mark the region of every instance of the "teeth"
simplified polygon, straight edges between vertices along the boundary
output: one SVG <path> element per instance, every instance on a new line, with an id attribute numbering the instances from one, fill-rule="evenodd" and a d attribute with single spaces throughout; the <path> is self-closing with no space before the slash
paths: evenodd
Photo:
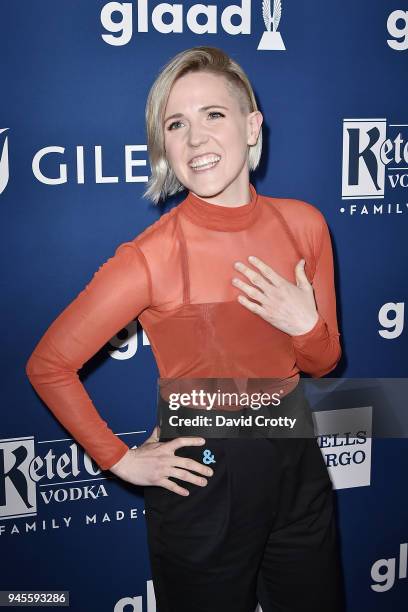
<path id="1" fill-rule="evenodd" d="M 196 168 L 208 165 L 209 164 L 218 162 L 221 158 L 220 156 L 212 155 L 210 156 L 206 156 L 199 158 L 191 163 L 189 164 L 192 168 Z"/>

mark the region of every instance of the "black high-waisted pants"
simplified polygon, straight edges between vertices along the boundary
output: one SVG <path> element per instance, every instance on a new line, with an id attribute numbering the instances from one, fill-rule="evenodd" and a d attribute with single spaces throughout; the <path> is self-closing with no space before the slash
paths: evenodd
<path id="1" fill-rule="evenodd" d="M 209 451 L 216 463 L 209 463 L 214 472 L 205 488 L 179 479 L 178 483 L 190 491 L 190 496 L 182 496 L 159 486 L 145 486 L 145 504 L 148 542 L 157 612 L 254 612 L 259 601 L 263 612 L 344 612 L 343 583 L 333 502 L 333 488 L 324 460 L 316 439 L 312 438 L 264 438 L 206 439 L 206 445 L 179 448 L 175 454 L 203 462 Z"/>

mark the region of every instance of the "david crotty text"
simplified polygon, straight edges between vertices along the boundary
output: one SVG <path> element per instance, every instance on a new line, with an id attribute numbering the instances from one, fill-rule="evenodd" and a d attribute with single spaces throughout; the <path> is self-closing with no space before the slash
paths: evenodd
<path id="1" fill-rule="evenodd" d="M 296 422 L 296 418 L 283 417 L 273 418 L 266 417 L 262 415 L 254 415 L 235 417 L 225 417 L 221 415 L 216 415 L 215 417 L 198 415 L 192 418 L 180 417 L 176 415 L 171 415 L 168 420 L 170 426 L 178 427 L 182 426 L 195 427 L 227 426 L 232 427 L 236 426 L 243 427 L 251 427 L 254 425 L 264 427 L 288 427 L 292 430 Z"/>

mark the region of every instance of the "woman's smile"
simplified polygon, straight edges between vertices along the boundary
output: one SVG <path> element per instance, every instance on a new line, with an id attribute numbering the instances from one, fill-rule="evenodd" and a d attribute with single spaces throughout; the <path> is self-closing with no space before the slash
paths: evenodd
<path id="1" fill-rule="evenodd" d="M 220 155 L 210 154 L 199 156 L 194 158 L 188 164 L 191 169 L 195 172 L 203 172 L 211 169 L 215 167 L 221 159 Z"/>

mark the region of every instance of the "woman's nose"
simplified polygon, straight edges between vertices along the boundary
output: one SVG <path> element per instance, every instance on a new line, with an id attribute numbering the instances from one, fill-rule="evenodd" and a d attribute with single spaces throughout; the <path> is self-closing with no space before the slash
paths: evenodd
<path id="1" fill-rule="evenodd" d="M 190 145 L 195 146 L 199 145 L 207 141 L 208 137 L 205 132 L 202 126 L 198 125 L 193 126 L 191 125 L 188 132 L 188 140 Z"/>

